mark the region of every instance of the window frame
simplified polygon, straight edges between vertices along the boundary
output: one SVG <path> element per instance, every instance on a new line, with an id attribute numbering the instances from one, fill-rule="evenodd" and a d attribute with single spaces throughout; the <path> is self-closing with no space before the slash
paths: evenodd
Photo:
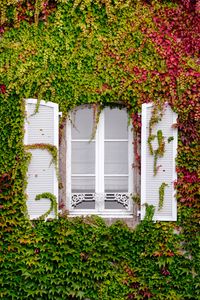
<path id="1" fill-rule="evenodd" d="M 128 208 L 120 209 L 107 209 L 103 207 L 105 202 L 104 197 L 105 193 L 104 188 L 104 179 L 105 175 L 104 168 L 104 149 L 105 141 L 110 141 L 107 139 L 105 139 L 104 135 L 105 117 L 104 110 L 102 110 L 99 119 L 96 131 L 95 138 L 95 194 L 96 198 L 95 203 L 95 209 L 74 209 L 71 204 L 71 199 L 72 195 L 71 190 L 72 185 L 71 180 L 71 166 L 72 140 L 71 136 L 72 120 L 72 112 L 66 122 L 66 208 L 71 216 L 83 215 L 96 215 L 112 217 L 132 217 L 133 213 L 133 203 L 132 196 L 134 193 L 134 173 L 133 164 L 134 160 L 133 145 L 133 133 L 131 124 L 128 127 L 128 112 L 127 115 L 128 137 L 122 141 L 128 141 L 128 174 L 123 176 L 128 176 L 128 192 L 123 194 L 129 194 L 129 203 Z M 81 109 L 88 108 L 88 106 L 84 107 L 77 107 L 77 109 Z M 113 108 L 117 109 L 117 107 Z M 122 108 L 118 108 L 120 110 Z M 116 141 L 119 139 L 115 139 Z M 122 174 L 115 174 L 118 175 Z"/>

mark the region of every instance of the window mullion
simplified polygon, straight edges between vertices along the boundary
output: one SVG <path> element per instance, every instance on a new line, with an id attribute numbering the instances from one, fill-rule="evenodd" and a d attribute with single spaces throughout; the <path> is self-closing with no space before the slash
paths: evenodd
<path id="1" fill-rule="evenodd" d="M 100 118 L 99 119 L 99 123 L 97 128 L 96 137 L 96 172 L 95 170 L 96 176 L 96 192 L 97 196 L 96 203 L 96 209 L 99 211 L 103 211 L 104 209 L 104 199 L 103 195 L 104 191 L 104 112 L 101 112 Z"/>
<path id="2" fill-rule="evenodd" d="M 128 191 L 131 195 L 132 192 L 136 193 L 136 187 L 134 191 L 133 190 L 134 180 L 135 182 L 136 169 L 134 175 L 133 173 L 133 163 L 135 159 L 134 155 L 133 146 L 133 131 L 131 130 L 135 130 L 130 126 L 128 128 L 128 174 L 129 172 L 128 181 Z M 130 210 L 133 211 L 133 201 L 130 201 Z"/>
<path id="3" fill-rule="evenodd" d="M 71 149 L 72 145 L 71 130 L 71 123 L 69 119 L 67 119 L 66 126 L 66 139 L 67 143 L 66 152 L 67 150 L 66 157 L 67 161 L 66 162 L 66 181 L 67 193 L 67 197 L 66 206 L 67 210 L 71 210 L 72 209 L 71 204 L 71 191 L 72 187 L 71 182 Z"/>

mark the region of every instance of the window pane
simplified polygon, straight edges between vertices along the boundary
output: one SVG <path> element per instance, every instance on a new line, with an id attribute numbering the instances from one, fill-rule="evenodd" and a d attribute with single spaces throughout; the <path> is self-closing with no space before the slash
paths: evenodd
<path id="1" fill-rule="evenodd" d="M 128 192 L 128 176 L 121 177 L 115 176 L 116 177 L 109 176 L 107 177 L 106 175 L 105 180 L 105 191 L 106 193 L 119 192 Z"/>
<path id="2" fill-rule="evenodd" d="M 74 209 L 95 209 L 95 192 L 94 194 L 95 188 L 95 177 L 80 177 L 76 176 L 78 177 L 72 177 L 72 189 L 71 204 Z"/>
<path id="3" fill-rule="evenodd" d="M 105 174 L 127 174 L 128 172 L 128 142 L 105 142 Z"/>
<path id="4" fill-rule="evenodd" d="M 88 177 L 77 176 L 73 176 L 72 179 L 72 193 L 94 193 L 95 191 L 95 177 L 87 176 Z"/>
<path id="5" fill-rule="evenodd" d="M 95 172 L 95 142 L 72 142 L 72 174 L 94 174 Z"/>
<path id="6" fill-rule="evenodd" d="M 104 109 L 105 123 L 105 139 L 127 139 L 128 137 L 128 122 L 127 113 L 125 109 L 119 110 L 121 109 L 116 108 L 114 109 L 106 108 Z"/>
<path id="7" fill-rule="evenodd" d="M 93 200 L 93 195 L 91 194 L 86 194 L 85 196 L 85 200 L 84 198 L 83 200 L 81 195 L 81 199 L 79 195 L 73 195 L 72 198 L 72 203 L 74 198 L 76 203 L 73 207 L 75 209 L 85 209 L 83 210 L 91 209 L 95 209 L 95 200 Z"/>
<path id="8" fill-rule="evenodd" d="M 76 111 L 72 112 L 72 139 L 86 139 L 90 140 L 92 134 L 93 126 L 93 110 L 89 108 L 81 108 Z"/>

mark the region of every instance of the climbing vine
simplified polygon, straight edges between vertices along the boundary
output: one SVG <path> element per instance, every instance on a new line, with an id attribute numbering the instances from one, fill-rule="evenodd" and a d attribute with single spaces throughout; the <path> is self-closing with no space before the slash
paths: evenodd
<path id="1" fill-rule="evenodd" d="M 53 163 L 55 167 L 57 176 L 59 177 L 58 170 L 58 150 L 56 146 L 49 144 L 39 143 L 35 143 L 37 144 L 33 144 L 25 145 L 25 148 L 26 150 L 33 149 L 47 150 L 50 154 L 52 157 L 52 162 L 51 160 L 50 164 Z"/>
<path id="2" fill-rule="evenodd" d="M 45 220 L 53 210 L 55 217 L 59 216 L 58 215 L 57 208 L 57 200 L 55 196 L 55 195 L 52 194 L 48 192 L 47 192 L 45 193 L 44 193 L 36 195 L 35 200 L 45 199 L 49 199 L 51 203 L 49 210 L 41 216 L 38 218 L 41 220 Z"/>
<path id="3" fill-rule="evenodd" d="M 163 130 L 158 130 L 157 133 L 157 135 L 152 135 L 152 134 L 148 137 L 148 141 L 149 149 L 150 154 L 154 156 L 154 165 L 153 169 L 154 173 L 154 177 L 157 173 L 158 169 L 157 165 L 157 161 L 159 157 L 163 157 L 164 156 L 165 148 L 165 144 L 164 137 L 162 131 Z M 152 142 L 156 138 L 157 138 L 158 148 L 155 150 L 153 149 Z"/>
<path id="4" fill-rule="evenodd" d="M 168 183 L 167 185 L 164 181 L 159 188 L 159 199 L 158 210 L 161 210 L 163 208 L 164 200 L 165 189 L 168 185 Z"/>
<path id="5" fill-rule="evenodd" d="M 175 1 L 165 0 L 137 1 L 123 0 L 119 1 L 57 0 L 12 0 L 8 1 L 2 0 L 1 4 L 0 85 L 0 135 L 1 139 L 0 158 L 0 265 L 1 270 L 0 287 L 0 299 L 102 299 L 106 300 L 143 299 L 176 299 L 198 299 L 199 295 L 198 227 L 199 209 L 199 166 L 200 162 L 199 135 L 200 114 L 199 97 L 200 84 L 199 51 L 199 1 L 180 0 Z M 152 222 L 154 211 L 152 207 L 147 208 L 146 218 L 133 230 L 118 222 L 109 227 L 98 217 L 70 219 L 63 215 L 54 220 L 43 222 L 39 220 L 32 222 L 28 220 L 26 210 L 26 171 L 30 158 L 23 144 L 24 128 L 24 98 L 35 98 L 58 103 L 64 119 L 70 110 L 80 105 L 91 104 L 96 111 L 104 106 L 123 105 L 128 111 L 135 129 L 133 150 L 136 158 L 136 167 L 140 170 L 140 156 L 141 104 L 151 102 L 155 103 L 150 122 L 149 149 L 154 157 L 154 175 L 158 170 L 157 159 L 164 155 L 165 147 L 172 139 L 165 140 L 162 131 L 153 134 L 154 127 L 162 117 L 166 101 L 178 115 L 177 126 L 179 135 L 176 163 L 178 178 L 175 183 L 178 206 L 178 222 Z M 57 163 L 57 152 L 52 146 L 40 144 L 27 146 L 48 150 L 52 154 L 53 162 Z M 166 185 L 163 182 L 159 190 L 160 207 L 163 206 Z M 158 144 L 157 150 L 152 145 L 156 140 Z M 55 202 L 49 194 L 52 206 Z M 61 133 L 63 123 L 59 125 Z"/>

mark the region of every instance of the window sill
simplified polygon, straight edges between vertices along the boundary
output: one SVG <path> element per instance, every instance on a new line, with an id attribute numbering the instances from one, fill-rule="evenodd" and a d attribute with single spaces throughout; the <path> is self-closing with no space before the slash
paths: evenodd
<path id="1" fill-rule="evenodd" d="M 106 225 L 108 225 L 109 226 L 118 221 L 120 221 L 125 224 L 130 228 L 134 228 L 139 224 L 140 218 L 139 218 L 132 214 L 112 214 L 113 215 L 109 214 L 110 215 L 95 213 L 97 214 L 79 214 L 75 213 L 77 214 L 69 214 L 68 216 L 69 218 L 80 217 L 87 218 L 85 217 L 90 217 L 95 215 L 100 217 L 105 221 Z"/>

